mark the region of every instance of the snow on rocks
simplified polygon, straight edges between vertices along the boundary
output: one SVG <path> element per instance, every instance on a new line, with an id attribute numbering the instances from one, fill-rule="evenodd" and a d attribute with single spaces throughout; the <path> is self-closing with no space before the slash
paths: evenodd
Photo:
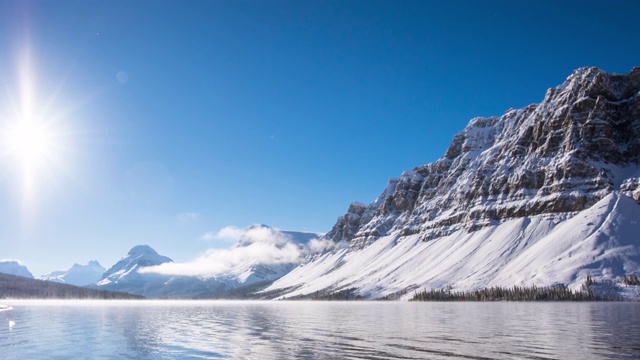
<path id="1" fill-rule="evenodd" d="M 448 286 L 464 290 L 493 286 L 565 284 L 578 287 L 587 275 L 608 281 L 625 274 L 639 271 L 638 209 L 639 190 L 640 138 L 640 68 L 635 68 L 627 75 L 609 74 L 595 67 L 577 69 L 562 85 L 548 91 L 542 103 L 517 110 L 510 110 L 501 117 L 475 118 L 452 141 L 444 156 L 433 163 L 417 167 L 390 181 L 383 193 L 370 206 L 352 205 L 325 236 L 326 240 L 350 243 L 348 250 L 341 248 L 307 262 L 277 281 L 267 290 L 292 289 L 286 296 L 302 295 L 317 291 L 339 291 L 351 287 L 364 296 L 377 297 L 409 289 Z"/>

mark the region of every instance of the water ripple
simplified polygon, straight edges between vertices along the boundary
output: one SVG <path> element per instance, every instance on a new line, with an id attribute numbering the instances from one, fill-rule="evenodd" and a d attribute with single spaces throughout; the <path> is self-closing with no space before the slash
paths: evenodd
<path id="1" fill-rule="evenodd" d="M 13 310 L 0 313 L 0 341 L 1 359 L 297 359 L 519 359 L 546 360 L 571 358 L 589 359 L 640 358 L 640 339 L 633 335 L 640 333 L 640 306 L 635 304 L 583 303 L 411 303 L 267 302 L 179 301 L 103 302 L 99 301 L 10 301 Z"/>

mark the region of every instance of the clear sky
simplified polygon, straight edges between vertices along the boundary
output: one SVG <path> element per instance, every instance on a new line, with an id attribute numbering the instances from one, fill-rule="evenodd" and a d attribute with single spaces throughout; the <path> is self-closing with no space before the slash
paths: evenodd
<path id="1" fill-rule="evenodd" d="M 203 235 L 231 225 L 243 227 L 259 222 L 282 229 L 327 232 L 352 201 L 371 202 L 384 188 L 388 179 L 441 157 L 453 136 L 475 116 L 492 116 L 542 100 L 547 89 L 561 83 L 576 67 L 597 66 L 611 72 L 624 73 L 640 63 L 639 2 L 627 1 L 152 1 L 0 1 L 0 10 L 0 258 L 20 259 L 36 276 L 95 259 L 108 268 L 136 244 L 147 244 L 177 261 L 189 261 L 207 248 L 228 247 L 230 243 L 202 240 Z"/>

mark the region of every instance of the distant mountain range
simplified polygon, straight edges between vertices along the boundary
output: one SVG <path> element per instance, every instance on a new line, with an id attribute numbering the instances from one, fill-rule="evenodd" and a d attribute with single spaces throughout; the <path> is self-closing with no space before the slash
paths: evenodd
<path id="1" fill-rule="evenodd" d="M 231 292 L 235 298 L 244 293 L 240 288 L 247 287 L 253 290 L 262 289 L 297 266 L 302 259 L 297 257 L 276 263 L 265 261 L 257 253 L 254 257 L 251 253 L 256 251 L 256 245 L 265 245 L 269 249 L 293 249 L 304 255 L 319 245 L 312 242 L 323 234 L 315 233 L 277 230 L 266 225 L 254 225 L 240 232 L 237 245 L 228 251 L 240 251 L 239 261 L 220 271 L 200 274 L 196 276 L 190 276 L 138 271 L 173 262 L 171 258 L 159 254 L 148 245 L 139 245 L 134 247 L 114 265 L 106 270 L 96 261 L 91 261 L 85 265 L 74 264 L 69 270 L 53 272 L 42 276 L 41 280 L 87 287 L 91 289 L 135 294 L 151 298 L 215 298 L 222 297 Z M 0 263 L 0 272 L 33 278 L 25 266 L 16 261 L 6 260 Z M 258 246 L 257 250 L 264 249 Z"/>
<path id="2" fill-rule="evenodd" d="M 298 261 L 273 264 L 264 263 L 257 257 L 247 256 L 241 261 L 220 272 L 212 273 L 206 273 L 195 276 L 174 275 L 159 273 L 144 273 L 137 270 L 174 262 L 168 257 L 160 255 L 148 245 L 141 245 L 131 249 L 129 253 L 103 274 L 102 278 L 90 287 L 97 289 L 128 292 L 152 298 L 196 298 L 219 297 L 228 292 L 238 288 L 258 283 L 266 285 L 287 273 L 298 265 Z M 247 249 L 257 242 L 274 240 L 272 238 L 264 239 L 251 235 L 260 234 L 275 235 L 282 242 L 275 244 L 269 244 L 275 248 L 287 246 L 306 248 L 311 240 L 318 238 L 321 234 L 304 232 L 284 231 L 274 229 L 265 225 L 254 225 L 244 230 L 240 236 L 238 243 L 234 249 Z"/>
<path id="3" fill-rule="evenodd" d="M 91 261 L 85 265 L 75 264 L 69 269 L 65 271 L 55 271 L 45 275 L 41 276 L 41 279 L 51 281 L 72 285 L 81 286 L 92 284 L 98 281 L 107 270 L 96 261 Z"/>

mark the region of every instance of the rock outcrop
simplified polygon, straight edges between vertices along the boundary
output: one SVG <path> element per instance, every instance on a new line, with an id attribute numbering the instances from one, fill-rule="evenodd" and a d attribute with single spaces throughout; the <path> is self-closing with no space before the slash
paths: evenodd
<path id="1" fill-rule="evenodd" d="M 455 135 L 444 156 L 437 161 L 403 173 L 399 179 L 392 179 L 378 199 L 368 206 L 354 203 L 325 237 L 335 241 L 349 241 L 352 247 L 360 248 L 391 232 L 398 232 L 403 235 L 421 234 L 425 240 L 434 239 L 462 228 L 472 231 L 504 220 L 547 213 L 573 212 L 587 209 L 615 189 L 636 194 L 635 199 L 640 199 L 638 178 L 627 177 L 629 166 L 634 172 L 640 159 L 640 67 L 636 67 L 628 75 L 611 75 L 595 67 L 577 69 L 560 87 L 549 89 L 542 103 L 517 110 L 510 109 L 502 117 L 474 118 L 463 131 Z"/>

